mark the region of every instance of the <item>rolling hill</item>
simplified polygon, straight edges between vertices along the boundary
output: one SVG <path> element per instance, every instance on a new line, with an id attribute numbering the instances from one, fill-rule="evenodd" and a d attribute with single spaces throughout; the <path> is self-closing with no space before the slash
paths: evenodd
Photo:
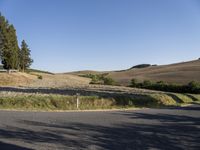
<path id="1" fill-rule="evenodd" d="M 146 64 L 138 65 L 126 70 L 112 71 L 105 72 L 89 71 L 82 71 L 74 72 L 71 74 L 76 75 L 93 74 L 97 74 L 106 73 L 108 74 L 107 76 L 112 78 L 120 84 L 123 85 L 129 85 L 130 82 L 133 78 L 138 80 L 139 81 L 149 80 L 157 82 L 158 81 L 164 81 L 168 83 L 186 84 L 191 81 L 199 81 L 200 83 L 200 60 L 192 60 L 194 61 L 183 62 L 174 64 L 164 65 L 148 65 Z M 145 67 L 140 67 L 143 66 Z"/>
<path id="2" fill-rule="evenodd" d="M 20 86 L 43 87 L 69 87 L 67 86 L 74 87 L 85 86 L 89 85 L 90 79 L 83 77 L 79 77 L 86 74 L 105 74 L 106 76 L 111 78 L 118 82 L 121 85 L 127 86 L 133 78 L 139 81 L 149 80 L 154 81 L 164 81 L 169 83 L 186 84 L 191 81 L 200 81 L 200 60 L 195 60 L 191 61 L 173 64 L 167 65 L 148 65 L 146 64 L 138 65 L 126 70 L 101 72 L 99 71 L 80 71 L 68 73 L 54 74 L 48 72 L 35 70 L 30 70 L 30 74 L 24 73 L 14 73 L 10 74 L 4 73 L 0 73 L 0 86 Z M 44 78 L 41 80 L 37 78 L 40 75 Z"/>

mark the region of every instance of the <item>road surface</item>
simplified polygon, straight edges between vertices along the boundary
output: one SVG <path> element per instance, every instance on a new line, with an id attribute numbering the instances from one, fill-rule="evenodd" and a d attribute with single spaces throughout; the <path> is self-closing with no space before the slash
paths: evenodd
<path id="1" fill-rule="evenodd" d="M 111 149 L 116 150 L 153 149 L 179 150 L 183 149 L 188 150 L 200 150 L 200 105 L 194 105 L 181 108 L 159 109 L 145 109 L 130 111 L 91 112 L 27 112 L 5 111 L 0 111 L 0 149 L 4 150 L 9 149 L 21 150 L 38 149 L 45 150 L 50 149 L 54 150 L 59 149 L 70 149 L 109 150 Z"/>

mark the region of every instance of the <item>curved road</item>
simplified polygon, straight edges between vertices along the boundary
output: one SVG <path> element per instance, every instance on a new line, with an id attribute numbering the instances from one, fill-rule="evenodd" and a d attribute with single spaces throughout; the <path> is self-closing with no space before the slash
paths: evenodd
<path id="1" fill-rule="evenodd" d="M 4 111 L 0 111 L 0 148 L 4 150 L 9 149 L 29 150 L 30 149 L 45 149 L 43 150 L 52 149 L 52 150 L 59 149 L 88 149 L 93 150 L 97 149 L 99 150 L 104 149 L 108 150 L 112 149 L 115 150 L 154 149 L 179 150 L 183 149 L 188 150 L 200 150 L 200 105 L 194 105 L 180 108 L 160 109 L 146 109 L 130 111 L 91 112 L 26 112 Z"/>

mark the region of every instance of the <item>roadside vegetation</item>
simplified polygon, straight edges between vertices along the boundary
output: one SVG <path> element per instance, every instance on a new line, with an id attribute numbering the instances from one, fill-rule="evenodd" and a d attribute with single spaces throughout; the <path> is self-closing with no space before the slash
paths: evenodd
<path id="1" fill-rule="evenodd" d="M 186 85 L 171 84 L 163 82 L 163 81 L 156 82 L 152 82 L 149 80 L 144 80 L 143 82 L 139 82 L 135 79 L 132 79 L 131 82 L 130 86 L 132 87 L 148 89 L 161 91 L 172 92 L 181 93 L 185 93 L 200 94 L 200 83 L 195 81 L 192 81 L 190 82 Z"/>
<path id="2" fill-rule="evenodd" d="M 153 93 L 149 94 L 143 94 L 123 95 L 119 95 L 102 97 L 98 96 L 79 96 L 79 110 L 102 109 L 112 109 L 119 108 L 121 109 L 126 108 L 149 107 L 155 107 L 153 108 L 159 107 L 176 106 L 180 106 L 184 104 L 196 103 L 200 102 L 200 95 L 189 94 L 161 93 Z M 77 96 L 69 96 L 49 94 L 20 94 L 22 95 L 3 94 L 5 95 L 0 97 L 0 109 L 8 109 L 31 110 L 44 110 L 48 111 L 59 110 L 77 110 Z"/>

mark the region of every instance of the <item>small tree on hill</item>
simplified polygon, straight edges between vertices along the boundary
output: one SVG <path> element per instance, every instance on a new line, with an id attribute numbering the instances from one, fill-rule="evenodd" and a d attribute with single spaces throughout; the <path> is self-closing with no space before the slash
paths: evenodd
<path id="1" fill-rule="evenodd" d="M 32 58 L 31 60 L 30 49 L 29 50 L 28 46 L 25 41 L 26 40 L 23 40 L 21 46 L 21 48 L 19 53 L 20 65 L 20 69 L 24 72 L 27 68 L 31 67 L 30 66 L 33 62 Z"/>

